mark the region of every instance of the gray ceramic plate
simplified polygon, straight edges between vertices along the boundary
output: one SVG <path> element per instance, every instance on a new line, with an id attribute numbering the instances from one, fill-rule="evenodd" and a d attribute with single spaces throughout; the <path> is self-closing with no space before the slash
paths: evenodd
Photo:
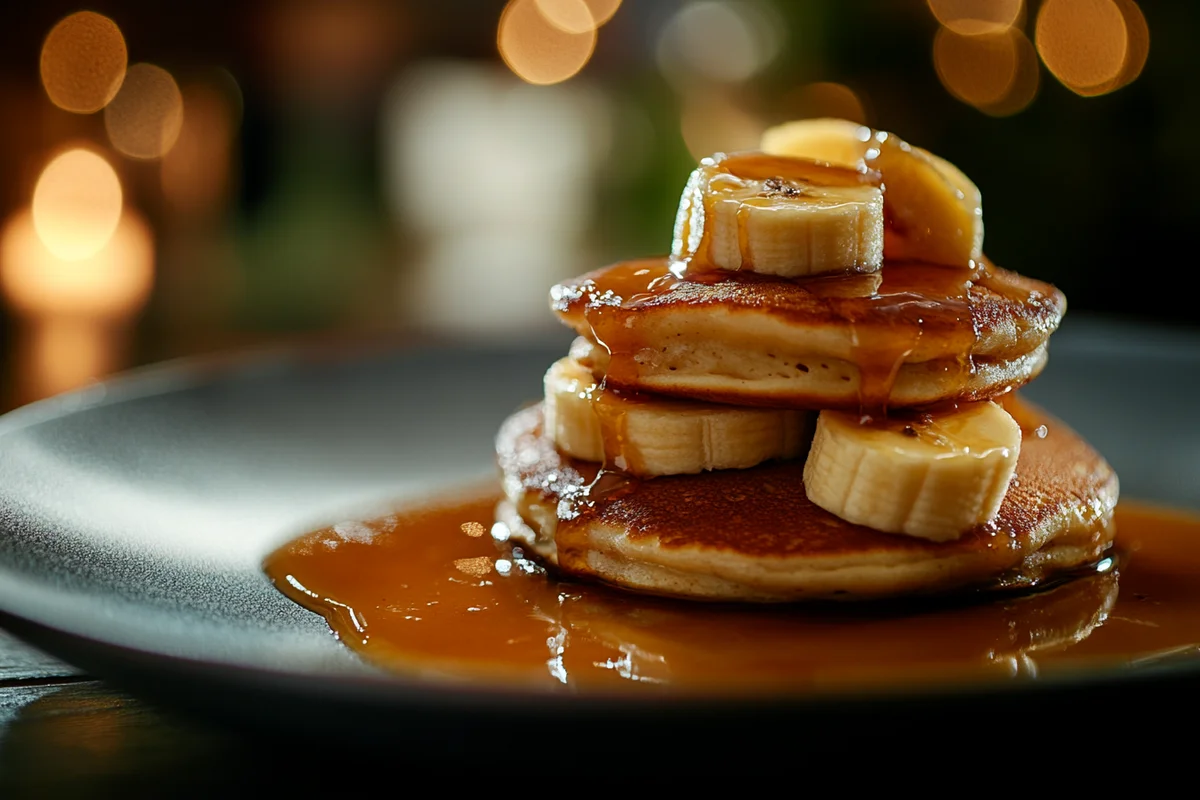
<path id="1" fill-rule="evenodd" d="M 387 348 L 276 353 L 219 362 L 167 364 L 19 410 L 0 420 L 0 607 L 5 625 L 55 654 L 153 699 L 267 729 L 403 739 L 409 747 L 451 748 L 477 736 L 509 736 L 551 720 L 565 734 L 600 741 L 636 721 L 640 730 L 725 751 L 760 746 L 745 720 L 805 721 L 790 736 L 842 726 L 861 732 L 864 714 L 881 737 L 909 726 L 914 715 L 977 719 L 981 709 L 1035 704 L 1039 712 L 1066 704 L 1082 723 L 1099 698 L 1126 697 L 1140 704 L 1178 700 L 1178 687 L 1200 688 L 1200 667 L 1186 664 L 1133 673 L 1102 673 L 965 692 L 783 698 L 769 702 L 588 701 L 570 696 L 545 697 L 420 685 L 373 671 L 336 643 L 321 620 L 277 594 L 260 571 L 262 556 L 291 537 L 320 524 L 435 488 L 491 474 L 491 440 L 502 417 L 539 393 L 541 373 L 567 344 L 557 337 L 537 346 L 518 348 Z M 1193 335 L 1072 320 L 1054 340 L 1052 364 L 1027 392 L 1071 423 L 1109 458 L 1121 475 L 1123 496 L 1200 508 L 1200 428 L 1193 417 L 1200 380 L 1200 342 Z"/>

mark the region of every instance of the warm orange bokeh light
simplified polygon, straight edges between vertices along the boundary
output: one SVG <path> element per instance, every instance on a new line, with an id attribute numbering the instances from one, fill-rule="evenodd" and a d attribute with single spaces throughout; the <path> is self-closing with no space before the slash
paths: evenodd
<path id="1" fill-rule="evenodd" d="M 126 44 L 118 27 L 112 20 L 94 12 L 84 11 L 69 15 L 54 26 L 43 43 L 40 62 L 41 79 L 48 96 L 55 105 L 67 111 L 84 114 L 97 112 L 113 99 L 121 86 L 126 72 L 127 60 Z"/>
<path id="2" fill-rule="evenodd" d="M 622 0 L 536 0 L 537 7 L 547 21 L 564 32 L 577 34 L 598 28 L 614 16 L 620 5 Z"/>
<path id="3" fill-rule="evenodd" d="M 1083 96 L 1094 96 L 1108 93 L 1127 85 L 1138 77 L 1145 65 L 1148 56 L 1150 40 L 1148 25 L 1140 8 L 1134 0 L 1114 0 L 1120 10 L 1126 27 L 1127 47 L 1124 62 L 1118 74 L 1108 81 L 1093 87 L 1070 87 Z"/>
<path id="4" fill-rule="evenodd" d="M 1017 23 L 1023 8 L 1023 0 L 927 0 L 930 10 L 941 24 L 955 33 L 966 36 L 1003 33 Z"/>
<path id="5" fill-rule="evenodd" d="M 183 87 L 183 97 L 188 110 L 177 143 L 162 161 L 161 174 L 164 197 L 177 209 L 191 215 L 199 215 L 218 210 L 229 191 L 234 140 L 239 114 L 236 101 L 229 90 L 237 91 L 236 85 L 221 87 L 207 83 L 196 83 Z"/>
<path id="6" fill-rule="evenodd" d="M 742 110 L 727 99 L 717 94 L 699 94 L 685 100 L 681 121 L 681 134 L 690 153 L 697 160 L 721 152 L 732 152 L 757 149 L 766 125 L 764 121 Z"/>
<path id="7" fill-rule="evenodd" d="M 32 222 L 44 246 L 58 258 L 69 260 L 85 259 L 99 251 L 111 237 L 121 215 L 123 198 L 120 182 L 111 165 L 96 153 L 85 149 L 72 149 L 56 157 L 45 167 L 35 187 L 32 203 Z"/>
<path id="8" fill-rule="evenodd" d="M 22 403 L 56 395 L 78 388 L 119 370 L 123 365 L 127 335 L 124 331 L 111 329 L 102 322 L 74 317 L 49 317 L 35 321 L 19 334 L 15 357 L 16 401 Z"/>
<path id="9" fill-rule="evenodd" d="M 854 122 L 867 123 L 867 114 L 863 102 L 855 91 L 843 84 L 830 82 L 816 82 L 802 87 L 792 96 L 787 104 L 791 112 L 789 116 L 800 118 L 820 118 L 825 117 L 846 119 Z"/>
<path id="10" fill-rule="evenodd" d="M 598 27 L 608 22 L 616 13 L 620 7 L 622 0 L 585 0 L 591 13 L 596 26 Z"/>
<path id="11" fill-rule="evenodd" d="M 1016 72 L 1006 94 L 997 101 L 979 107 L 980 110 L 992 116 L 1001 117 L 1013 115 L 1023 110 L 1031 104 L 1036 97 L 1040 87 L 1041 73 L 1037 52 L 1033 44 L 1024 33 L 1014 28 L 1007 33 L 1014 43 L 1017 57 Z"/>
<path id="12" fill-rule="evenodd" d="M 1037 48 L 1045 65 L 1065 86 L 1081 95 L 1101 94 L 1125 84 L 1126 65 L 1134 65 L 1133 78 L 1139 72 L 1148 50 L 1148 31 L 1144 26 L 1144 19 L 1134 3 L 1119 4 L 1113 0 L 1046 0 L 1038 14 L 1035 33 Z M 1139 35 L 1142 40 L 1141 46 L 1135 40 Z"/>
<path id="13" fill-rule="evenodd" d="M 105 126 L 111 143 L 120 152 L 133 158 L 146 159 L 161 158 L 174 146 L 182 125 L 184 112 L 182 95 L 173 77 L 166 71 L 156 66 L 142 63 L 134 65 L 128 69 L 124 83 L 117 95 L 105 109 Z"/>
<path id="14" fill-rule="evenodd" d="M 498 28 L 497 43 L 500 55 L 513 72 L 528 83 L 542 85 L 559 83 L 577 74 L 589 60 L 595 47 L 596 33 L 594 28 L 579 34 L 567 33 L 549 22 L 539 9 L 537 0 L 510 0 L 501 15 Z"/>
<path id="15" fill-rule="evenodd" d="M 1015 78 L 1017 69 L 1017 47 L 1013 37 L 1007 32 L 966 36 L 955 32 L 948 28 L 941 28 L 935 37 L 933 50 L 935 69 L 945 88 L 957 98 L 971 105 L 980 106 L 997 102 L 1006 95 Z"/>
<path id="16" fill-rule="evenodd" d="M 10 220 L 0 236 L 0 283 L 9 302 L 17 311 L 30 316 L 56 315 L 95 318 L 118 318 L 128 315 L 143 305 L 147 298 L 153 279 L 153 244 L 151 232 L 145 222 L 130 210 L 126 209 L 107 243 L 90 257 L 74 260 L 63 259 L 48 249 L 34 227 L 33 215 L 28 211 L 21 212 Z"/>
<path id="17" fill-rule="evenodd" d="M 535 0 L 536 7 L 546 21 L 563 32 L 573 34 L 582 34 L 596 29 L 598 26 L 587 3 L 582 0 Z"/>
<path id="18" fill-rule="evenodd" d="M 993 116 L 1007 116 L 1022 110 L 1034 99 L 1038 85 L 1038 67 L 1036 53 L 1032 45 L 1020 30 L 1013 28 L 994 34 L 961 35 L 943 27 L 936 35 L 933 50 L 935 69 L 945 88 L 957 98 Z"/>

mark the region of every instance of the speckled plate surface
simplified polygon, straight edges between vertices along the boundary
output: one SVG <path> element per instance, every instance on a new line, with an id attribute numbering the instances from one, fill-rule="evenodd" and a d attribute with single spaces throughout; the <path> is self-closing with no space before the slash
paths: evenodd
<path id="1" fill-rule="evenodd" d="M 395 739 L 443 753 L 482 736 L 513 736 L 551 720 L 581 742 L 612 735 L 636 720 L 642 730 L 706 743 L 723 752 L 762 746 L 746 721 L 806 719 L 825 730 L 842 729 L 889 737 L 919 716 L 973 719 L 987 709 L 1034 703 L 1041 714 L 1061 705 L 1083 724 L 1099 698 L 1123 697 L 1144 704 L 1200 695 L 1200 664 L 964 691 L 782 698 L 768 702 L 599 701 L 417 684 L 367 668 L 332 638 L 324 622 L 276 593 L 260 570 L 261 558 L 284 541 L 316 526 L 435 489 L 491 475 L 492 438 L 503 417 L 538 394 L 545 367 L 564 350 L 567 338 L 555 339 L 522 348 L 387 347 L 298 351 L 156 367 L 12 412 L 0 421 L 0 623 L 52 653 L 159 702 L 274 731 Z M 1072 319 L 1053 340 L 1051 364 L 1027 394 L 1067 420 L 1109 458 L 1122 477 L 1122 496 L 1200 508 L 1200 430 L 1193 412 L 1200 379 L 1200 340 L 1189 334 L 1103 324 Z M 794 742 L 817 729 L 800 725 L 789 734 Z"/>

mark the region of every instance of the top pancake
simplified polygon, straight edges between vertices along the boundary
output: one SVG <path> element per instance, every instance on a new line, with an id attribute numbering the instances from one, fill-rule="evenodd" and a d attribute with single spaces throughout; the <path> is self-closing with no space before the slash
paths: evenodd
<path id="1" fill-rule="evenodd" d="M 593 352 L 593 368 L 617 387 L 740 404 L 813 408 L 899 407 L 995 397 L 1035 377 L 1044 365 L 1046 341 L 1059 324 L 1066 307 L 1065 296 L 1052 286 L 985 263 L 973 272 L 917 263 L 887 263 L 879 273 L 792 281 L 744 272 L 712 272 L 678 278 L 666 258 L 619 263 L 554 286 L 551 292 L 552 307 L 567 324 L 598 346 Z"/>

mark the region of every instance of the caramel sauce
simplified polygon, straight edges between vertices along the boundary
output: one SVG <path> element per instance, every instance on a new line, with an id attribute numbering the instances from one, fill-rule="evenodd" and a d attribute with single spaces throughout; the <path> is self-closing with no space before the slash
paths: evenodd
<path id="1" fill-rule="evenodd" d="M 506 529 L 492 523 L 498 493 L 485 489 L 363 523 L 346 523 L 310 533 L 277 550 L 264 564 L 268 575 L 285 595 L 326 618 L 338 638 L 373 663 L 407 676 L 479 683 L 498 688 L 517 685 L 582 692 L 631 691 L 730 694 L 838 689 L 869 690 L 911 685 L 1003 680 L 1081 669 L 1134 667 L 1200 656 L 1200 517 L 1125 503 L 1117 509 L 1118 557 L 1036 592 L 983 593 L 938 600 L 760 607 L 710 605 L 644 597 L 553 577 L 504 540 Z"/>
<path id="2" fill-rule="evenodd" d="M 881 186 L 882 176 L 879 171 L 867 168 L 855 169 L 814 160 L 775 155 L 759 151 L 748 151 L 725 155 L 719 158 L 705 159 L 702 163 L 711 164 L 719 171 L 741 180 L 768 181 L 775 179 L 786 185 L 793 182 L 810 183 L 825 187 Z"/>
<path id="3" fill-rule="evenodd" d="M 601 429 L 603 433 L 604 463 L 629 472 L 642 473 L 646 470 L 637 448 L 630 447 L 627 418 L 630 407 L 646 402 L 640 393 L 592 384 L 585 388 L 591 403 L 591 409 L 601 422 Z"/>

